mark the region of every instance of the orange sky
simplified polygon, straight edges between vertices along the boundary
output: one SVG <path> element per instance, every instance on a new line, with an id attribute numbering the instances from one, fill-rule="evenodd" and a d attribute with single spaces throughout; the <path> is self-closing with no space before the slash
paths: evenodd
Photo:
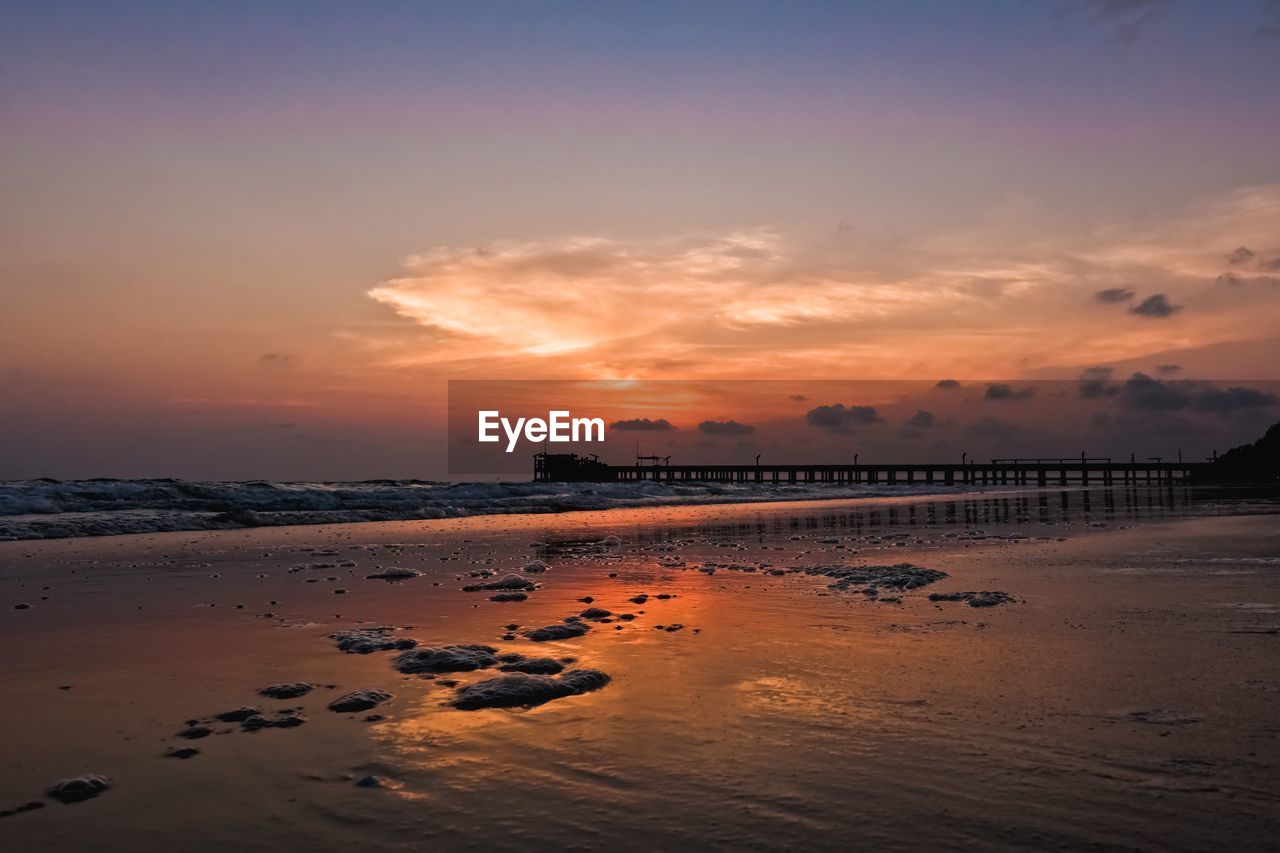
<path id="1" fill-rule="evenodd" d="M 280 465 L 300 476 L 316 467 L 394 476 L 407 457 L 406 469 L 441 477 L 445 387 L 448 379 L 921 379 L 1076 378 L 1088 367 L 1111 366 L 1118 377 L 1176 363 L 1181 377 L 1260 380 L 1280 378 L 1280 273 L 1269 269 L 1280 255 L 1280 186 L 1260 186 L 1204 200 L 1141 228 L 1115 226 L 1067 236 L 1035 232 L 1033 212 L 911 242 L 841 229 L 810 235 L 763 228 L 632 241 L 595 236 L 526 241 L 498 240 L 481 247 L 433 247 L 405 259 L 381 281 L 351 281 L 350 294 L 276 308 L 273 296 L 202 304 L 168 298 L 140 284 L 110 298 L 73 288 L 17 291 L 2 339 L 8 400 L 24 412 L 31 445 L 58 448 L 58 464 L 13 459 L 11 469 L 29 474 L 83 465 L 93 473 L 118 473 L 117 459 L 167 471 L 186 471 L 182 447 L 201 447 L 197 470 L 252 476 L 251 465 Z"/>
<path id="2" fill-rule="evenodd" d="M 299 21 L 291 6 L 227 3 L 198 23 L 161 4 L 14 5 L 0 36 L 0 431 L 0 476 L 357 477 L 442 474 L 446 382 L 452 379 L 1071 379 L 1102 365 L 1121 377 L 1175 363 L 1184 378 L 1280 380 L 1280 173 L 1275 152 L 1280 65 L 1275 24 L 1257 4 L 1079 3 L 1054 10 L 1031 3 L 977 9 L 938 4 L 735 3 L 732 15 L 707 3 L 589 4 L 553 15 L 534 5 L 391 8 L 340 4 Z"/>
<path id="3" fill-rule="evenodd" d="M 401 273 L 368 290 L 370 296 L 431 335 L 431 341 L 393 344 L 376 334 L 359 337 L 389 369 L 422 368 L 459 376 L 622 378 L 722 377 L 899 378 L 1022 376 L 1120 362 L 1268 337 L 1280 330 L 1280 186 L 1263 186 L 1208 199 L 1142 228 L 1110 226 L 1074 236 L 1035 231 L 1033 210 L 913 241 L 843 230 L 799 236 L 766 228 L 639 241 L 587 236 L 534 242 L 502 241 L 479 247 L 436 247 L 405 260 Z M 1188 354 L 1183 368 L 1218 376 L 1275 377 L 1279 369 L 1260 356 L 1229 364 Z M 1258 249 L 1247 263 L 1228 259 L 1240 246 Z M 1118 301 L 1100 302 L 1096 293 L 1123 290 Z M 1139 308 L 1154 295 L 1159 311 Z"/>

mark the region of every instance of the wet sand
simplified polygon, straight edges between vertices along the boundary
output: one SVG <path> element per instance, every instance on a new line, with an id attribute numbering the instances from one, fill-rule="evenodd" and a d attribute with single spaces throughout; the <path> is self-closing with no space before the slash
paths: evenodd
<path id="1" fill-rule="evenodd" d="M 4 642 L 0 810 L 40 801 L 45 806 L 0 818 L 0 835 L 11 849 L 475 849 L 834 848 L 1261 849 L 1280 829 L 1280 525 L 1269 504 L 1205 505 L 1170 493 L 1059 494 L 655 509 L 0 543 L 0 636 Z M 510 652 L 608 676 L 582 690 L 557 689 L 538 707 L 465 710 L 458 691 L 508 674 L 486 660 Z M 382 625 L 428 649 L 459 643 L 488 646 L 471 672 L 397 671 L 398 650 L 343 653 L 331 634 Z M 908 588 L 847 584 L 815 568 L 903 565 L 943 571 L 947 577 Z M 66 806 L 44 794 L 55 781 L 88 773 L 108 777 L 106 791 Z M 582 635 L 537 642 L 524 634 L 595 607 Z M 503 590 L 462 591 L 515 574 L 534 586 L 523 601 L 490 601 Z M 329 711 L 335 699 L 366 689 L 391 695 L 366 711 Z M 269 722 L 300 715 L 302 724 L 251 726 L 214 717 L 246 706 Z M 977 608 L 946 593 L 1005 592 L 1014 600 Z M 258 694 L 268 684 L 314 684 L 304 695 L 277 699 Z M 398 581 L 366 578 L 391 566 L 421 573 Z M 177 735 L 192 723 L 213 733 L 190 741 Z M 165 753 L 198 748 L 185 760 Z M 521 571 L 540 559 L 548 571 Z"/>

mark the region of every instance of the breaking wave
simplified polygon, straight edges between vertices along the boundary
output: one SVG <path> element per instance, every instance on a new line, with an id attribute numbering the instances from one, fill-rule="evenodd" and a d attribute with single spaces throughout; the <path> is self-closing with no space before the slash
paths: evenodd
<path id="1" fill-rule="evenodd" d="M 100 479 L 67 481 L 41 480 L 0 482 L 0 540 L 54 538 L 271 526 L 449 518 L 491 514 L 544 513 L 629 507 L 831 499 L 954 492 L 955 487 L 804 484 L 667 483 L 647 482 L 617 483 L 448 483 L 412 480 L 385 480 L 354 482 L 193 482 L 173 479 L 151 480 Z"/>

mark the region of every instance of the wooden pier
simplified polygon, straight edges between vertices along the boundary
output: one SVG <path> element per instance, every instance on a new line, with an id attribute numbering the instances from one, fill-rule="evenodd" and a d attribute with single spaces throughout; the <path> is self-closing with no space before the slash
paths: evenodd
<path id="1" fill-rule="evenodd" d="M 675 465 L 662 463 L 625 465 L 610 465 L 570 454 L 540 454 L 535 457 L 535 481 L 625 482 L 653 481 L 668 482 L 716 482 L 774 484 L 812 484 L 816 483 L 886 485 L 942 484 L 1035 486 L 1098 485 L 1104 486 L 1185 483 L 1209 471 L 1210 463 L 1167 462 L 1162 460 L 1115 462 L 1109 459 L 1000 459 L 984 462 L 919 464 L 719 465 Z"/>

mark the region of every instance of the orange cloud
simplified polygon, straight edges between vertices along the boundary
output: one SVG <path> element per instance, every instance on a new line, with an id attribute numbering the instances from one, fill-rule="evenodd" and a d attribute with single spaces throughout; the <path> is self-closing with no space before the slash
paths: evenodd
<path id="1" fill-rule="evenodd" d="M 429 342 L 396 347 L 382 363 L 529 377 L 562 376 L 605 378 L 824 376 L 1010 376 L 1058 365 L 1094 363 L 1271 335 L 1280 316 L 1280 287 L 1222 288 L 1216 281 L 1234 247 L 1248 244 L 1267 257 L 1280 251 L 1280 186 L 1238 191 L 1197 207 L 1152 229 L 1110 228 L 1079 236 L 1048 235 L 1014 240 L 995 229 L 943 235 L 906 245 L 842 244 L 804 240 L 763 229 L 645 241 L 582 237 L 537 241 L 502 241 L 481 249 L 438 247 L 407 259 L 403 274 L 372 289 L 368 295 L 432 333 Z M 1147 321 L 1094 298 L 1100 290 L 1133 290 L 1139 301 L 1158 294 L 1184 308 Z"/>

